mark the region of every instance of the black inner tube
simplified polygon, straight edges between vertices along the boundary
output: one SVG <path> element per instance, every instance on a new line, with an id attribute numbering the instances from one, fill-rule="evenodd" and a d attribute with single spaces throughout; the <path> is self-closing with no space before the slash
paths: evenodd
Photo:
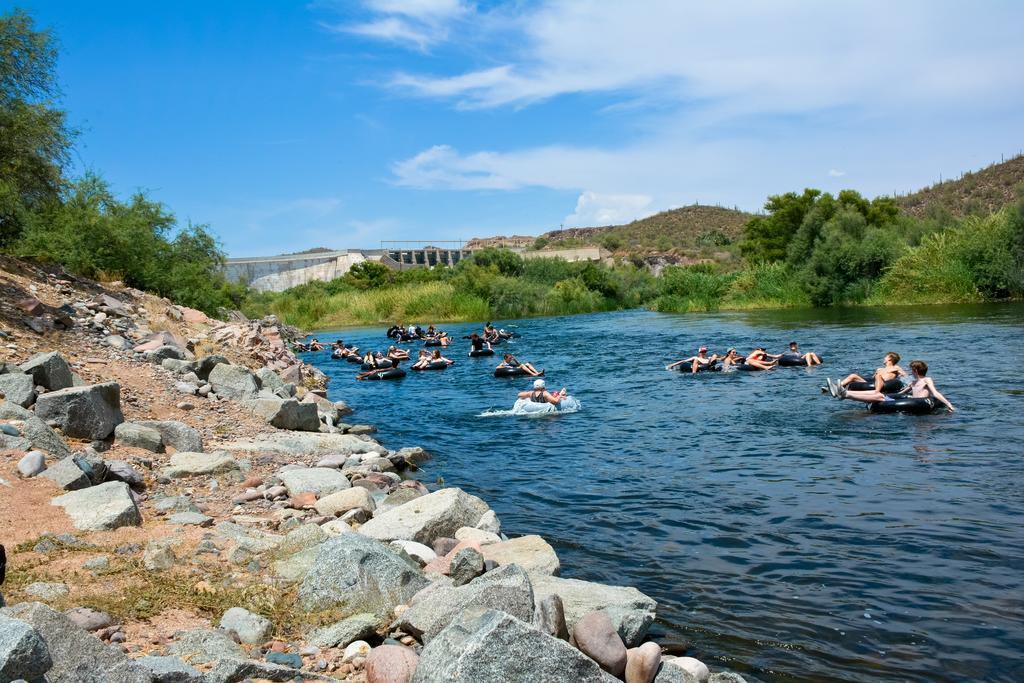
<path id="1" fill-rule="evenodd" d="M 495 369 L 494 374 L 495 377 L 517 377 L 524 376 L 528 374 L 522 367 L 505 367 L 499 367 Z"/>
<path id="2" fill-rule="evenodd" d="M 898 378 L 894 378 L 883 382 L 881 389 L 881 393 L 889 395 L 897 393 L 903 389 L 903 382 Z M 847 389 L 853 391 L 873 391 L 875 388 L 874 382 L 862 381 L 855 381 L 846 386 Z"/>
<path id="3" fill-rule="evenodd" d="M 491 349 L 484 348 L 479 350 L 470 350 L 469 355 L 471 357 L 476 357 L 493 356 L 495 352 Z"/>
<path id="4" fill-rule="evenodd" d="M 939 402 L 935 399 L 930 397 L 926 398 L 902 397 L 891 400 L 870 403 L 868 408 L 870 412 L 882 414 L 905 413 L 905 414 L 924 415 L 930 414 L 936 411 L 939 406 Z"/>
<path id="5" fill-rule="evenodd" d="M 429 363 L 425 366 L 418 367 L 414 366 L 411 368 L 418 371 L 431 370 L 440 370 L 445 369 L 449 366 L 447 362 L 443 360 L 434 360 Z"/>
<path id="6" fill-rule="evenodd" d="M 785 352 L 779 358 L 777 364 L 781 367 L 809 367 L 802 354 L 790 352 Z M 818 356 L 822 363 L 824 362 L 824 357 Z"/>
<path id="7" fill-rule="evenodd" d="M 367 376 L 363 379 L 370 380 L 383 380 L 398 379 L 406 376 L 405 370 L 398 368 L 390 368 L 386 369 L 382 369 Z"/>

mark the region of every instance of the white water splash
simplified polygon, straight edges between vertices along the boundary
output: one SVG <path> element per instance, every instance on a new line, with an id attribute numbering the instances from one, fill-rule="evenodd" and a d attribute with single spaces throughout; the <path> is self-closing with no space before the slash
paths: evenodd
<path id="1" fill-rule="evenodd" d="M 518 399 L 511 410 L 489 410 L 482 413 L 478 417 L 522 416 L 533 417 L 546 415 L 567 414 L 579 411 L 582 407 L 579 401 L 571 396 L 565 396 L 558 406 L 548 403 L 539 403 L 533 402 L 528 399 Z"/>

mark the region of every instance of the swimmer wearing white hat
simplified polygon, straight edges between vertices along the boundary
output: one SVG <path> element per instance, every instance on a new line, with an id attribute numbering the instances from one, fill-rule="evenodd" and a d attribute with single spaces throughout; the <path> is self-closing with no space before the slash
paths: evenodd
<path id="1" fill-rule="evenodd" d="M 567 394 L 567 390 L 563 388 L 558 392 L 553 394 L 547 391 L 544 379 L 536 379 L 533 383 L 533 391 L 523 391 L 518 393 L 518 398 L 523 399 L 528 399 L 532 402 L 537 403 L 549 403 L 558 407 Z"/>

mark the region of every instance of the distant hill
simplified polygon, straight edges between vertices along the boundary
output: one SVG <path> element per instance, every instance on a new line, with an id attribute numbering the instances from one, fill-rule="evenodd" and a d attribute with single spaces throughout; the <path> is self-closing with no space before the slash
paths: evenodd
<path id="1" fill-rule="evenodd" d="M 622 225 L 602 227 L 574 228 L 553 231 L 543 234 L 540 239 L 547 242 L 545 248 L 551 249 L 581 244 L 600 244 L 614 252 L 667 252 L 673 250 L 687 251 L 697 249 L 724 247 L 737 241 L 741 236 L 745 225 L 753 215 L 742 211 L 715 206 L 692 205 L 666 211 Z"/>
<path id="2" fill-rule="evenodd" d="M 466 249 L 477 249 L 489 247 L 527 248 L 535 242 L 536 238 L 531 236 L 512 235 L 514 236 L 500 236 L 485 238 L 473 238 L 464 245 Z"/>
<path id="3" fill-rule="evenodd" d="M 1006 161 L 994 164 L 974 172 L 966 172 L 958 179 L 945 181 L 907 195 L 896 197 L 897 203 L 905 213 L 918 217 L 923 217 L 944 212 L 956 217 L 979 214 L 985 214 L 996 211 L 1013 202 L 1024 187 L 1024 155 L 1019 155 Z"/>

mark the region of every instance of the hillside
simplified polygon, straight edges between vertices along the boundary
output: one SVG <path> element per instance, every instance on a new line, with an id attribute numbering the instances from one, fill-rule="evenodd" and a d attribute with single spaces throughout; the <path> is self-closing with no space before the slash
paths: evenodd
<path id="1" fill-rule="evenodd" d="M 691 205 L 666 211 L 623 225 L 602 227 L 574 228 L 548 232 L 540 237 L 547 242 L 546 248 L 557 248 L 583 243 L 599 243 L 613 251 L 622 252 L 666 252 L 672 250 L 689 250 L 725 246 L 734 242 L 742 235 L 744 225 L 753 215 L 737 210 L 714 206 Z"/>
<path id="2" fill-rule="evenodd" d="M 985 214 L 998 210 L 1015 200 L 1024 187 L 1024 155 L 1019 155 L 1000 163 L 996 163 L 977 171 L 964 173 L 959 179 L 945 181 L 904 196 L 898 196 L 896 200 L 903 212 L 917 217 L 923 217 L 943 211 L 955 217 Z"/>

